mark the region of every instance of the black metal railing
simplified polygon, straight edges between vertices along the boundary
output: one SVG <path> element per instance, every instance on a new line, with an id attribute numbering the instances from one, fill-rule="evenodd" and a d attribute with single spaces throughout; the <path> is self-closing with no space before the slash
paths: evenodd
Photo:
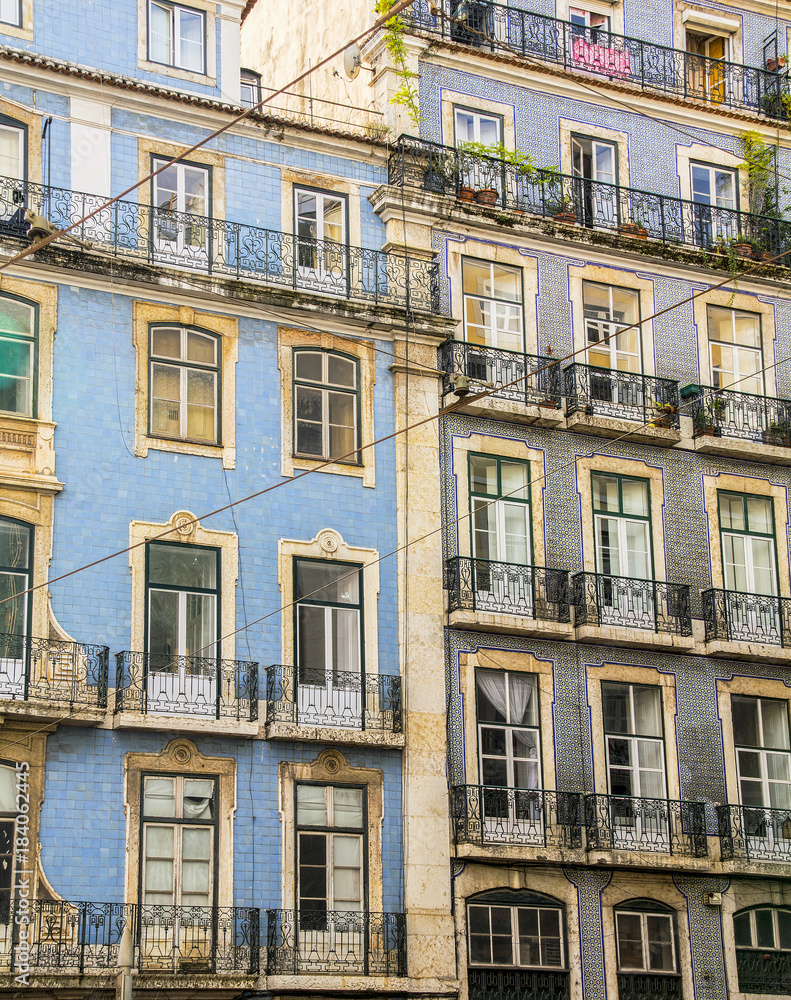
<path id="1" fill-rule="evenodd" d="M 682 987 L 682 979 L 680 975 L 646 973 L 625 973 L 619 972 L 617 978 L 619 1000 L 680 1000 L 683 994 Z"/>
<path id="2" fill-rule="evenodd" d="M 727 860 L 737 859 L 784 862 L 791 862 L 791 809 L 779 809 L 764 807 L 725 804 L 716 806 L 722 859 Z"/>
<path id="3" fill-rule="evenodd" d="M 267 974 L 274 975 L 332 974 L 406 976 L 406 922 L 404 913 L 377 913 L 365 911 L 341 911 L 267 909 Z"/>
<path id="4" fill-rule="evenodd" d="M 449 595 L 449 611 L 462 609 L 485 612 L 500 613 L 551 621 L 566 622 L 570 620 L 569 603 L 568 572 L 527 565 L 497 562 L 482 559 L 457 556 L 447 559 L 445 569 L 445 586 Z"/>
<path id="5" fill-rule="evenodd" d="M 624 850 L 701 857 L 707 854 L 705 811 L 704 803 L 663 799 L 591 794 L 585 796 L 585 823 L 588 848 L 598 850 Z"/>
<path id="6" fill-rule="evenodd" d="M 37 700 L 45 703 L 106 709 L 107 703 L 109 649 L 105 646 L 54 639 L 36 638 L 0 632 L 0 700 Z"/>
<path id="7" fill-rule="evenodd" d="M 568 69 L 633 85 L 645 91 L 699 99 L 712 105 L 743 109 L 772 118 L 786 118 L 783 96 L 788 92 L 784 76 L 772 71 L 716 59 L 620 35 L 598 28 L 588 28 L 530 11 L 481 0 L 417 0 L 401 17 L 412 29 L 439 35 L 462 44 L 556 64 Z"/>
<path id="8" fill-rule="evenodd" d="M 695 437 L 709 435 L 791 447 L 791 401 L 783 399 L 721 389 L 701 387 L 701 393 L 691 399 L 688 411 L 693 421 L 693 432 Z"/>
<path id="9" fill-rule="evenodd" d="M 468 969 L 468 992 L 469 1000 L 566 1000 L 569 996 L 569 972 L 564 970 L 536 969 L 472 969 Z"/>
<path id="10" fill-rule="evenodd" d="M 362 675 L 358 673 L 326 671 L 275 664 L 266 668 L 266 724 L 282 722 L 310 726 L 322 726 L 395 733 L 402 732 L 401 677 L 388 675 Z"/>
<path id="11" fill-rule="evenodd" d="M 307 238 L 235 222 L 121 200 L 83 222 L 78 221 L 104 204 L 105 197 L 4 177 L 0 179 L 0 231 L 21 236 L 27 230 L 24 215 L 26 208 L 62 229 L 79 222 L 69 235 L 90 245 L 93 250 L 120 257 L 316 293 L 336 298 L 353 299 L 435 313 L 439 312 L 438 265 L 430 261 L 330 241 Z M 76 246 L 72 241 L 61 240 L 60 247 Z"/>
<path id="12" fill-rule="evenodd" d="M 623 418 L 646 423 L 653 422 L 657 425 L 672 429 L 679 429 L 679 390 L 677 381 L 659 377 L 574 363 L 563 370 L 563 389 L 566 400 L 566 412 L 570 414 L 578 412 L 615 418 Z"/>
<path id="13" fill-rule="evenodd" d="M 791 951 L 784 951 L 736 948 L 736 956 L 739 991 L 745 993 L 791 995 Z"/>
<path id="14" fill-rule="evenodd" d="M 773 645 L 785 647 L 791 644 L 791 599 L 775 596 L 736 592 L 719 589 L 710 589 L 702 592 L 702 614 L 705 625 L 705 641 L 724 640 Z"/>
<path id="15" fill-rule="evenodd" d="M 458 785 L 450 789 L 450 810 L 456 843 L 497 844 L 563 848 L 578 848 L 582 846 L 583 803 L 580 795 L 565 792 L 472 785 Z"/>
<path id="16" fill-rule="evenodd" d="M 116 687 L 114 711 L 147 714 L 177 715 L 256 721 L 258 717 L 258 664 L 254 662 L 216 658 L 123 651 L 116 654 Z"/>
<path id="17" fill-rule="evenodd" d="M 232 907 L 171 906 L 39 900 L 30 901 L 15 900 L 0 904 L 0 970 L 15 973 L 26 964 L 32 974 L 93 972 L 103 970 L 116 971 L 122 935 L 128 926 L 132 936 L 133 965 L 137 970 L 179 973 L 258 973 L 260 961 L 259 909 Z"/>
<path id="18" fill-rule="evenodd" d="M 689 636 L 692 632 L 690 589 L 687 585 L 586 572 L 582 572 L 571 576 L 571 603 L 574 609 L 574 626 L 587 625 L 612 626 Z"/>
<path id="19" fill-rule="evenodd" d="M 528 170 L 504 161 L 408 136 L 401 135 L 389 160 L 388 180 L 391 185 L 411 187 L 457 196 L 462 187 L 493 190 L 497 207 L 596 229 L 618 232 L 671 244 L 711 249 L 733 240 L 750 242 L 759 256 L 763 253 L 772 257 L 791 249 L 791 221 L 721 206 L 711 205 L 543 169 Z M 774 263 L 791 267 L 790 254 Z"/>
<path id="20" fill-rule="evenodd" d="M 443 396 L 452 392 L 455 387 L 453 376 L 462 375 L 477 383 L 491 383 L 495 386 L 494 397 L 510 400 L 527 405 L 543 405 L 553 409 L 560 408 L 561 392 L 558 365 L 553 365 L 550 358 L 459 341 L 448 340 L 439 349 L 439 368 L 444 374 L 442 386 Z"/>

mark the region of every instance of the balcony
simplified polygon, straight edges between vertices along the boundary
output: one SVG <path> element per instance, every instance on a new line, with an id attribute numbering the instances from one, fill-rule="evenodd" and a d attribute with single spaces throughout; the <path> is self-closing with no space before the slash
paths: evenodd
<path id="1" fill-rule="evenodd" d="M 557 366 L 547 369 L 552 363 L 551 358 L 517 352 L 460 341 L 449 340 L 439 348 L 439 368 L 444 374 L 442 385 L 443 398 L 455 390 L 453 377 L 461 375 L 482 386 L 492 383 L 495 388 L 490 396 L 473 404 L 477 414 L 502 418 L 504 411 L 517 420 L 522 419 L 526 422 L 552 425 L 562 421 L 561 398 Z M 491 399 L 506 401 L 506 405 L 491 405 Z"/>
<path id="2" fill-rule="evenodd" d="M 722 861 L 733 860 L 791 863 L 791 809 L 776 809 L 767 807 L 734 805 L 727 804 L 716 806 Z"/>
<path id="3" fill-rule="evenodd" d="M 581 572 L 571 577 L 571 603 L 574 609 L 574 620 L 577 640 L 598 642 L 606 639 L 617 645 L 643 645 L 650 644 L 688 648 L 692 640 L 692 624 L 689 586 L 652 580 L 642 580 L 590 572 Z"/>
<path id="4" fill-rule="evenodd" d="M 54 639 L 35 638 L 6 633 L 0 635 L 0 698 L 3 714 L 16 717 L 44 718 L 63 714 L 64 709 L 76 718 L 97 724 L 103 720 L 107 703 L 109 650 L 104 646 Z"/>
<path id="5" fill-rule="evenodd" d="M 681 1000 L 683 994 L 682 985 L 682 977 L 678 975 L 642 973 L 625 973 L 619 972 L 617 977 L 618 985 L 618 1000 Z"/>
<path id="6" fill-rule="evenodd" d="M 568 572 L 560 570 L 457 556 L 447 560 L 445 570 L 445 587 L 448 592 L 448 606 L 452 624 L 498 631 L 524 631 L 529 634 L 554 634 L 570 636 Z"/>
<path id="7" fill-rule="evenodd" d="M 472 969 L 468 969 L 468 1000 L 566 1000 L 569 996 L 569 975 L 567 971 L 543 969 Z"/>
<path id="8" fill-rule="evenodd" d="M 438 265 L 383 251 L 306 238 L 248 225 L 120 200 L 74 229 L 69 235 L 89 244 L 91 252 L 146 264 L 169 266 L 213 276 L 245 281 L 373 305 L 439 313 Z M 0 181 L 0 231 L 12 236 L 23 236 L 27 229 L 23 213 L 28 209 L 63 229 L 104 205 L 105 197 L 3 177 Z M 65 238 L 57 244 L 62 250 L 75 245 Z"/>
<path id="9" fill-rule="evenodd" d="M 320 975 L 351 975 L 402 977 L 406 975 L 406 922 L 404 913 L 376 913 L 365 911 L 302 911 L 274 909 L 267 911 L 267 974 L 271 976 Z"/>
<path id="10" fill-rule="evenodd" d="M 486 49 L 546 62 L 570 70 L 632 86 L 648 93 L 701 100 L 715 107 L 736 108 L 775 119 L 786 117 L 782 97 L 787 91 L 786 78 L 776 72 L 710 58 L 601 30 L 581 27 L 555 18 L 483 0 L 473 0 L 463 4 L 458 0 L 418 0 L 402 17 L 410 28 L 478 49 Z"/>
<path id="11" fill-rule="evenodd" d="M 268 738 L 301 739 L 399 746 L 403 745 L 402 726 L 401 679 L 397 676 L 328 671 L 324 672 L 278 664 L 267 667 L 266 675 L 266 722 Z"/>
<path id="12" fill-rule="evenodd" d="M 791 991 L 791 951 L 760 950 L 736 948 L 736 956 L 739 991 L 745 993 L 790 995 Z"/>
<path id="13" fill-rule="evenodd" d="M 31 975 L 109 973 L 115 978 L 120 942 L 125 928 L 130 927 L 133 941 L 133 967 L 140 973 L 235 975 L 257 976 L 260 962 L 259 913 L 257 909 L 238 907 L 193 907 L 34 900 L 27 909 L 20 900 L 11 905 L 17 909 L 0 926 L 0 971 L 14 974 L 23 962 L 19 941 L 20 928 L 26 928 L 30 944 L 29 965 Z"/>
<path id="14" fill-rule="evenodd" d="M 116 686 L 114 710 L 117 726 L 139 726 L 143 716 L 148 728 L 169 730 L 183 725 L 187 730 L 226 731 L 239 735 L 252 736 L 258 734 L 258 663 L 248 661 L 124 651 L 116 654 Z"/>
<path id="15" fill-rule="evenodd" d="M 583 812 L 581 796 L 573 793 L 471 785 L 451 787 L 450 809 L 456 845 L 531 847 L 564 850 L 581 849 Z M 467 853 L 480 853 L 473 850 Z"/>
<path id="16" fill-rule="evenodd" d="M 388 184 L 458 198 L 463 187 L 492 190 L 495 194 L 493 222 L 503 209 L 514 211 L 513 222 L 532 216 L 563 223 L 562 235 L 575 240 L 575 225 L 624 237 L 637 252 L 646 253 L 644 240 L 714 251 L 719 243 L 741 237 L 752 242 L 757 259 L 766 259 L 791 249 L 791 221 L 753 214 L 739 209 L 714 206 L 670 196 L 564 174 L 548 169 L 524 170 L 515 165 L 402 134 L 389 160 Z M 785 257 L 775 262 L 775 266 L 791 267 L 791 258 Z M 467 207 L 481 207 L 467 202 Z"/>
<path id="17" fill-rule="evenodd" d="M 680 440 L 679 397 L 678 382 L 669 379 L 575 363 L 563 370 L 563 389 L 566 401 L 567 425 L 569 429 L 586 431 L 592 429 L 605 436 L 615 437 L 629 431 L 628 420 L 640 424 L 630 435 L 631 439 L 657 444 L 672 444 Z"/>
<path id="18" fill-rule="evenodd" d="M 782 662 L 788 659 L 788 648 L 791 644 L 791 599 L 770 595 L 762 595 L 715 589 L 709 589 L 701 593 L 707 652 L 711 655 Z"/>
<path id="19" fill-rule="evenodd" d="M 642 852 L 701 858 L 707 855 L 706 825 L 704 804 L 699 802 L 607 795 L 586 795 L 585 800 L 585 823 L 588 850 Z"/>
<path id="20" fill-rule="evenodd" d="M 745 458 L 779 464 L 791 464 L 791 401 L 729 390 L 689 386 L 683 395 L 691 394 L 688 411 L 692 419 L 696 450 L 708 453 Z"/>

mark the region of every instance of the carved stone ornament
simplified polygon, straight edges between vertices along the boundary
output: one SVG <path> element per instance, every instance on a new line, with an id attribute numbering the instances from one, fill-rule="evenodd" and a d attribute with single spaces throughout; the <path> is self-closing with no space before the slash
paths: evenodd
<path id="1" fill-rule="evenodd" d="M 324 529 L 316 536 L 320 547 L 323 551 L 329 554 L 337 552 L 342 542 L 342 538 L 337 532 L 331 529 Z"/>
<path id="2" fill-rule="evenodd" d="M 177 511 L 171 516 L 170 523 L 175 527 L 178 534 L 183 537 L 190 537 L 194 532 L 198 522 L 195 515 L 189 511 Z"/>

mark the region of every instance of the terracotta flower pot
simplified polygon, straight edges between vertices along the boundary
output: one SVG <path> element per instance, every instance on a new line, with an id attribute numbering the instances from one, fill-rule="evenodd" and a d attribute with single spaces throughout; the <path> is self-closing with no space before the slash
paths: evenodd
<path id="1" fill-rule="evenodd" d="M 462 201 L 471 202 L 475 200 L 475 190 L 469 187 L 460 186 L 458 190 L 458 199 Z"/>
<path id="2" fill-rule="evenodd" d="M 498 193 L 496 189 L 484 189 L 475 191 L 475 201 L 480 204 L 491 206 L 496 205 L 498 198 Z"/>
<path id="3" fill-rule="evenodd" d="M 568 224 L 576 224 L 577 220 L 575 213 L 568 211 L 562 211 L 557 213 L 553 216 L 554 220 Z"/>
<path id="4" fill-rule="evenodd" d="M 752 247 L 750 243 L 734 242 L 732 246 L 734 252 L 738 257 L 749 258 L 752 256 Z"/>
<path id="5" fill-rule="evenodd" d="M 644 227 L 635 223 L 623 223 L 618 226 L 619 233 L 644 240 L 648 238 L 648 230 Z"/>

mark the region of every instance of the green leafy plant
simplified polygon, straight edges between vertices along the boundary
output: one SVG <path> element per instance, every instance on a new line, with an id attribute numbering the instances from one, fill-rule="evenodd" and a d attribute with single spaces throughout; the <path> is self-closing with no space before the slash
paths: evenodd
<path id="1" fill-rule="evenodd" d="M 741 136 L 744 146 L 744 162 L 738 166 L 747 171 L 748 179 L 750 212 L 754 214 L 771 217 L 777 217 L 777 207 L 773 182 L 776 152 L 775 147 L 765 142 L 758 131 L 745 131 Z"/>
<path id="2" fill-rule="evenodd" d="M 418 105 L 418 93 L 413 83 L 419 75 L 407 67 L 407 52 L 404 40 L 406 25 L 401 16 L 397 15 L 385 22 L 385 42 L 387 50 L 396 66 L 399 81 L 399 86 L 390 99 L 390 103 L 404 107 L 411 122 L 419 127 L 421 120 Z M 374 9 L 379 16 L 386 15 L 396 2 L 396 0 L 376 0 Z"/>

